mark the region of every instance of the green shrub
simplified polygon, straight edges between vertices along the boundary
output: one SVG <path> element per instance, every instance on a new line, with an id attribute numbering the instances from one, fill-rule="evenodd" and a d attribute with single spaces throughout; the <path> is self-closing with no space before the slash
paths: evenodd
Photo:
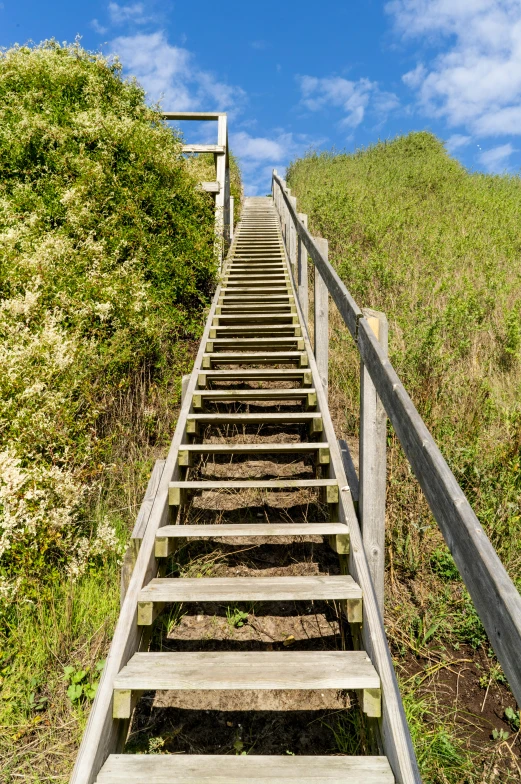
<path id="1" fill-rule="evenodd" d="M 181 154 L 181 139 L 161 121 L 159 113 L 145 105 L 143 91 L 136 82 L 122 80 L 120 66 L 75 45 L 62 46 L 51 40 L 35 47 L 16 47 L 0 53 L 0 342 L 0 595 L 5 601 L 61 571 L 76 575 L 122 547 L 112 519 L 93 520 L 91 501 L 109 467 L 105 463 L 114 434 L 111 418 L 117 396 L 140 373 L 159 375 L 175 342 L 199 335 L 204 309 L 214 288 L 215 268 L 212 197 L 195 189 L 196 182 Z"/>

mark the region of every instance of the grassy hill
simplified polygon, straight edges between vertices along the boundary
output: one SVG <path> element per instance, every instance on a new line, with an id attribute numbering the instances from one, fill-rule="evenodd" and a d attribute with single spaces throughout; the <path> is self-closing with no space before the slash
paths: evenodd
<path id="1" fill-rule="evenodd" d="M 521 587 L 521 281 L 520 178 L 470 173 L 448 155 L 441 142 L 429 133 L 416 133 L 351 154 L 335 153 L 312 154 L 290 165 L 287 180 L 302 212 L 308 213 L 312 233 L 329 239 L 330 258 L 360 306 L 385 311 L 389 320 L 390 358 L 447 459 L 514 581 Z M 495 693 L 494 711 L 488 715 L 469 702 L 465 706 L 468 715 L 490 722 L 489 734 L 504 727 L 504 707 L 515 707 L 507 692 L 501 692 L 501 674 L 466 592 L 393 433 L 389 430 L 387 619 L 426 781 L 431 782 L 493 781 L 492 772 L 482 777 L 484 760 L 497 752 L 497 743 L 487 746 L 486 732 L 463 726 L 441 684 L 436 691 L 430 678 L 421 681 L 426 690 L 415 690 L 417 667 L 434 663 L 451 679 L 443 662 L 449 654 L 467 659 L 482 673 L 475 697 L 479 706 L 490 683 L 486 702 Z M 349 435 L 357 435 L 358 400 L 357 355 L 338 321 L 333 323 L 331 385 L 340 427 Z M 516 723 L 503 729 L 514 736 Z"/>
<path id="2" fill-rule="evenodd" d="M 144 101 L 144 92 L 135 82 L 122 80 L 120 66 L 79 47 L 47 42 L 34 48 L 18 47 L 0 53 L 0 485 L 0 754 L 5 780 L 44 781 L 61 776 L 66 781 L 118 609 L 118 564 L 153 462 L 167 447 L 174 429 L 181 374 L 187 371 L 215 282 L 214 215 L 212 196 L 196 190 L 197 174 L 181 155 L 181 140 Z"/>

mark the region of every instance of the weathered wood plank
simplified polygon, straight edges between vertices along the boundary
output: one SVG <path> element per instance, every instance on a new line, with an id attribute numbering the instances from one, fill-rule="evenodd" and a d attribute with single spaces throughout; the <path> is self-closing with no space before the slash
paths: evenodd
<path id="1" fill-rule="evenodd" d="M 224 112 L 173 112 L 163 111 L 161 113 L 164 120 L 185 120 L 208 121 L 217 121 L 219 117 L 227 114 Z"/>
<path id="2" fill-rule="evenodd" d="M 367 654 L 362 651 L 255 651 L 225 652 L 170 652 L 136 653 L 116 677 L 114 683 L 115 690 L 237 690 L 346 689 L 351 690 L 380 688 L 380 679 Z"/>
<path id="3" fill-rule="evenodd" d="M 225 145 L 197 144 L 185 144 L 182 148 L 182 153 L 204 153 L 223 154 L 227 151 Z"/>
<path id="4" fill-rule="evenodd" d="M 140 592 L 138 601 L 167 603 L 180 602 L 276 601 L 339 600 L 362 600 L 362 591 L 350 575 L 314 575 L 307 576 L 243 577 L 237 576 L 230 578 L 157 578 L 152 580 Z"/>
<path id="5" fill-rule="evenodd" d="M 358 509 L 359 495 L 359 481 L 358 477 L 349 448 L 345 440 L 339 438 L 338 443 L 342 461 L 349 487 L 354 506 L 356 510 Z"/>
<path id="6" fill-rule="evenodd" d="M 201 189 L 206 192 L 213 193 L 218 193 L 220 190 L 220 186 L 219 182 L 207 181 L 202 181 L 200 184 Z"/>
<path id="7" fill-rule="evenodd" d="M 319 271 L 315 268 L 314 283 L 314 349 L 315 357 L 320 378 L 323 387 L 327 392 L 328 384 L 328 362 L 329 340 L 329 320 L 328 316 L 329 302 L 329 296 L 327 287 Z M 315 240 L 316 245 L 324 259 L 328 259 L 328 240 L 316 237 Z"/>
<path id="8" fill-rule="evenodd" d="M 360 366 L 360 428 L 359 447 L 360 463 L 359 516 L 365 550 L 381 614 L 384 616 L 385 529 L 386 487 L 387 482 L 386 467 L 387 416 L 383 405 L 377 393 L 368 371 L 361 359 Z M 383 313 L 364 308 L 364 315 L 382 347 L 382 351 L 387 357 L 388 343 L 388 326 L 386 317 Z"/>
<path id="9" fill-rule="evenodd" d="M 250 537 L 287 536 L 310 536 L 347 535 L 348 527 L 343 523 L 334 523 L 325 522 L 321 523 L 311 523 L 267 524 L 263 523 L 245 524 L 238 523 L 234 524 L 204 525 L 171 525 L 163 526 L 157 533 L 157 539 L 172 538 L 188 538 L 240 536 Z"/>
<path id="10" fill-rule="evenodd" d="M 280 784 L 284 782 L 291 784 L 394 784 L 394 778 L 386 757 L 368 756 L 301 756 L 209 755 L 129 755 L 111 755 L 105 764 L 98 778 L 98 784 L 142 784 L 147 781 L 156 784 L 243 784 Z"/>
<path id="11" fill-rule="evenodd" d="M 301 237 L 298 237 L 297 266 L 297 278 L 298 294 L 304 322 L 307 328 L 309 318 L 308 312 L 309 308 L 308 283 L 308 257 L 306 249 Z M 308 216 L 302 213 L 298 213 L 298 217 L 303 226 L 307 229 L 308 225 Z"/>

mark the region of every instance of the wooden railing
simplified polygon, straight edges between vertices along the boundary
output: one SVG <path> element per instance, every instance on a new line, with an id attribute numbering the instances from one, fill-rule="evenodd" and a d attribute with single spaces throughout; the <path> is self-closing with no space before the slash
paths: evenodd
<path id="1" fill-rule="evenodd" d="M 163 112 L 163 119 L 167 120 L 188 121 L 217 121 L 217 144 L 185 144 L 182 151 L 187 154 L 210 154 L 214 156 L 215 166 L 215 181 L 201 182 L 201 188 L 206 191 L 215 195 L 216 221 L 216 234 L 217 252 L 220 260 L 222 261 L 227 247 L 233 238 L 234 214 L 234 200 L 230 193 L 230 181 L 227 113 L 220 112 Z"/>
<path id="2" fill-rule="evenodd" d="M 306 216 L 297 213 L 296 199 L 274 170 L 272 184 L 273 198 L 279 214 L 288 255 L 293 267 L 302 313 L 308 318 L 308 289 L 307 254 L 314 264 L 314 350 L 323 383 L 327 388 L 328 344 L 328 293 L 333 300 L 357 347 L 361 360 L 361 405 L 359 493 L 359 515 L 364 545 L 379 605 L 383 610 L 386 466 L 385 458 L 386 414 L 392 424 L 470 595 L 517 702 L 521 706 L 521 598 L 444 458 L 387 357 L 387 326 L 383 314 L 360 309 L 328 260 L 326 240 L 312 237 L 307 228 Z"/>

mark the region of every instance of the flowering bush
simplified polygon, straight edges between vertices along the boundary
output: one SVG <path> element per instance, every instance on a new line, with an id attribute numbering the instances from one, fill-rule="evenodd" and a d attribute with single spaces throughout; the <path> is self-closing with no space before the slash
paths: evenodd
<path id="1" fill-rule="evenodd" d="M 17 47 L 0 53 L 0 417 L 0 600 L 8 601 L 15 589 L 60 569 L 79 576 L 89 564 L 120 547 L 109 520 L 93 525 L 87 502 L 103 459 L 103 421 L 110 415 L 112 393 L 144 366 L 154 369 L 162 360 L 164 346 L 199 330 L 202 311 L 214 286 L 213 206 L 210 196 L 195 189 L 195 179 L 181 156 L 181 140 L 144 101 L 144 92 L 135 82 L 122 80 L 119 64 L 83 50 L 78 44 L 63 47 L 52 41 L 33 48 Z"/>

